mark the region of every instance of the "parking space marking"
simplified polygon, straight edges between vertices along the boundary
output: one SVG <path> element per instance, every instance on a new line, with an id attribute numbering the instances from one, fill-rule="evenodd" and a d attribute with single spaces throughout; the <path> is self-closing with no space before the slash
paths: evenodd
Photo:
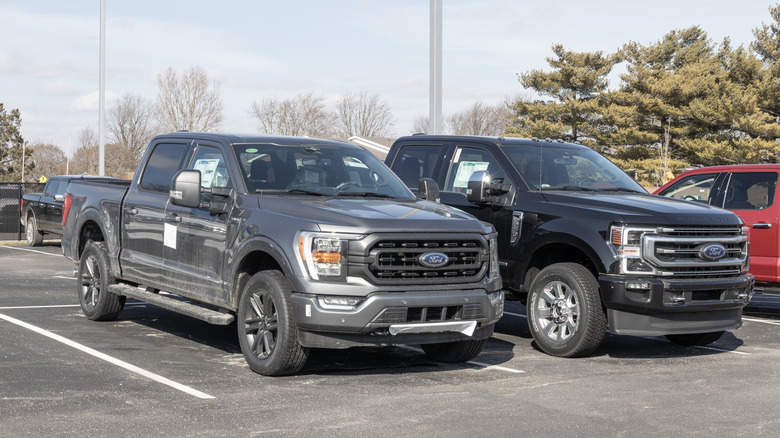
<path id="1" fill-rule="evenodd" d="M 514 373 L 520 374 L 525 373 L 525 371 L 494 365 L 489 364 L 481 362 L 473 361 L 467 361 L 466 363 L 478 366 L 482 368 L 487 370 L 492 369 Z M 422 349 L 406 345 L 398 345 L 395 347 L 399 348 L 417 352 L 424 353 Z"/>
<path id="2" fill-rule="evenodd" d="M 76 307 L 80 307 L 80 304 L 74 304 L 70 305 L 49 305 L 27 306 L 18 306 L 0 307 L 0 310 L 27 309 L 48 308 L 59 308 Z"/>
<path id="3" fill-rule="evenodd" d="M 763 320 L 759 319 L 749 318 L 743 318 L 745 317 L 741 318 L 745 321 L 757 322 L 762 323 L 774 325 L 780 325 L 780 322 L 774 321 Z"/>
<path id="4" fill-rule="evenodd" d="M 32 252 L 39 254 L 42 254 L 50 256 L 62 257 L 64 256 L 60 253 L 54 254 L 41 251 L 37 250 L 33 250 L 28 248 L 24 248 L 12 246 L 6 246 L 2 245 L 4 246 L 0 246 L 0 248 L 14 249 L 16 250 Z"/>
<path id="5" fill-rule="evenodd" d="M 525 315 L 516 313 L 508 312 L 505 311 L 504 314 L 507 315 L 515 316 L 516 317 L 527 318 L 527 316 Z"/>
<path id="6" fill-rule="evenodd" d="M 214 399 L 215 397 L 166 378 L 133 365 L 78 343 L 56 334 L 0 313 L 0 318 L 14 324 L 45 336 L 98 358 L 137 374 L 199 398 L 204 399 Z"/>

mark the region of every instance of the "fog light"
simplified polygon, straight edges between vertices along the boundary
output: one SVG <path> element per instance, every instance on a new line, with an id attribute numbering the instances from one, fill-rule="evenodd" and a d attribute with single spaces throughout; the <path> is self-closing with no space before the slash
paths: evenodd
<path id="1" fill-rule="evenodd" d="M 645 290 L 650 289 L 650 284 L 647 282 L 641 282 L 634 281 L 626 283 L 626 289 Z"/>
<path id="2" fill-rule="evenodd" d="M 350 310 L 354 310 L 358 305 L 362 303 L 363 299 L 354 297 L 320 297 L 318 298 L 320 306 L 326 309 Z"/>

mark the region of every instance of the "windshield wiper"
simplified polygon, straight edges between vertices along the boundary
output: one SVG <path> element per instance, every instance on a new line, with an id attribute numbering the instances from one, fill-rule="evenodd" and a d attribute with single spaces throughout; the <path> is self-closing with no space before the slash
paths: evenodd
<path id="1" fill-rule="evenodd" d="M 567 186 L 561 186 L 545 187 L 544 190 L 559 189 L 557 190 L 579 191 L 596 191 L 596 189 L 591 188 L 587 187 L 570 185 L 565 185 Z"/>
<path id="2" fill-rule="evenodd" d="M 393 198 L 393 196 L 381 193 L 373 192 L 358 192 L 346 191 L 344 192 L 337 192 L 334 196 L 360 196 L 367 197 L 388 198 Z"/>
<path id="3" fill-rule="evenodd" d="M 328 194 L 316 191 L 309 190 L 305 189 L 295 188 L 297 189 L 289 189 L 285 191 L 286 193 L 305 194 L 319 196 L 328 196 Z"/>
<path id="4" fill-rule="evenodd" d="M 603 188 L 599 190 L 602 191 L 609 191 L 622 192 L 643 193 L 643 192 L 636 190 L 628 188 L 622 187 L 614 187 L 612 188 Z"/>

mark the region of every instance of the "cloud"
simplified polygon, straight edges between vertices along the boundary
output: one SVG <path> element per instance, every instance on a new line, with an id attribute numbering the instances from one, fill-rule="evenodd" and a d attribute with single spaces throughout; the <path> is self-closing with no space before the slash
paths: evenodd
<path id="1" fill-rule="evenodd" d="M 99 110 L 99 91 L 95 91 L 77 98 L 70 104 L 70 109 L 78 111 L 94 111 Z M 106 108 L 110 107 L 113 102 L 118 99 L 118 95 L 110 91 L 106 91 L 105 96 L 105 102 Z"/>
<path id="2" fill-rule="evenodd" d="M 40 91 L 48 95 L 66 95 L 75 94 L 79 92 L 80 88 L 73 84 L 66 81 L 58 80 L 56 81 L 47 83 L 40 87 Z"/>

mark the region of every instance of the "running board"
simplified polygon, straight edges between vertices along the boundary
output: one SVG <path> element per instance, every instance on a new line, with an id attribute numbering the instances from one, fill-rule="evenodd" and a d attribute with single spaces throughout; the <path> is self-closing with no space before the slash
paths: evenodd
<path id="1" fill-rule="evenodd" d="M 133 298 L 145 302 L 179 313 L 205 321 L 211 324 L 220 325 L 228 325 L 236 318 L 231 314 L 222 312 L 172 298 L 162 295 L 150 292 L 128 284 L 120 283 L 108 286 L 108 290 L 113 293 Z"/>

